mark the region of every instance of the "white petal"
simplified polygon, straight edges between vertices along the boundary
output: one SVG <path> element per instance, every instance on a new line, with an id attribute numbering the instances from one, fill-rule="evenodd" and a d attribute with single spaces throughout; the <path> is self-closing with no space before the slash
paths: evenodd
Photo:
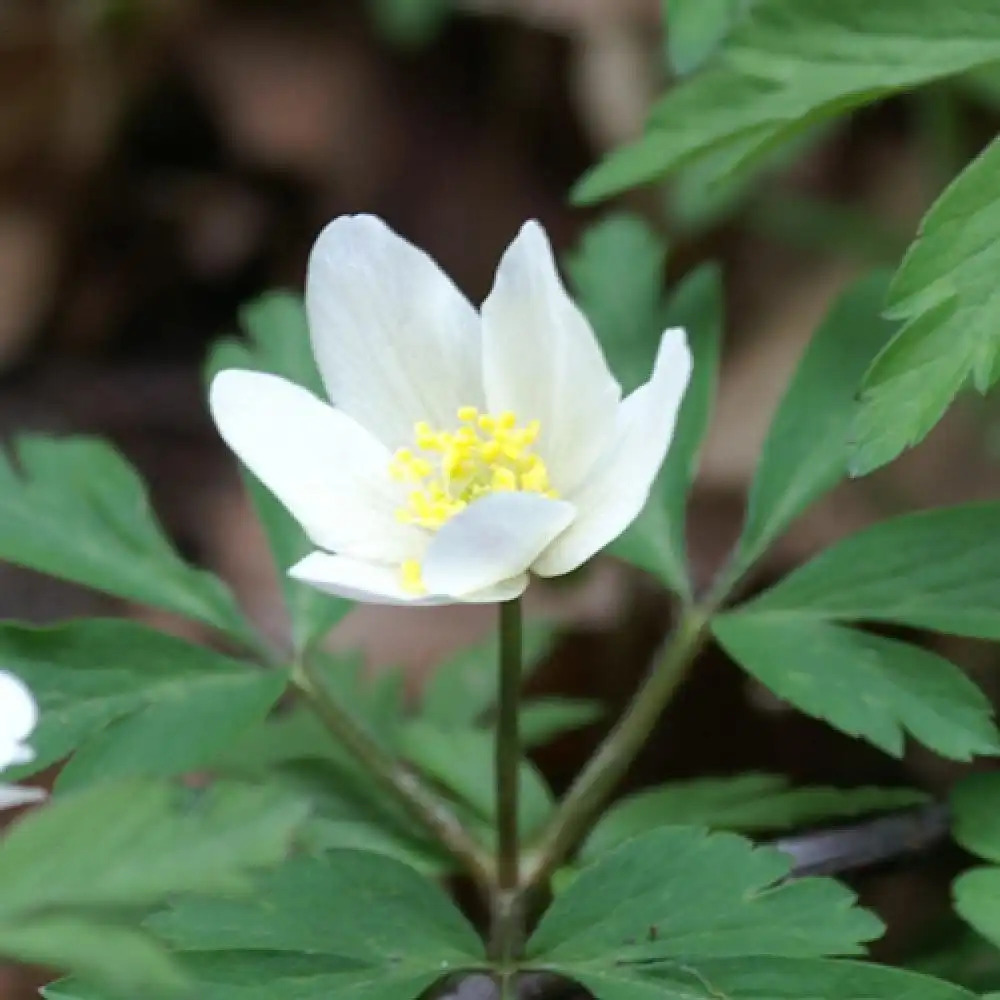
<path id="1" fill-rule="evenodd" d="M 41 788 L 0 785 L 0 810 L 23 805 L 43 800 L 46 796 L 45 790 Z"/>
<path id="2" fill-rule="evenodd" d="M 35 700 L 27 686 L 17 677 L 7 671 L 0 671 L 0 770 L 17 763 L 25 763 L 25 753 L 30 754 L 30 749 L 21 744 L 31 734 L 37 724 L 38 712 Z"/>
<path id="3" fill-rule="evenodd" d="M 321 552 L 313 552 L 289 570 L 291 576 L 328 593 L 366 603 L 389 605 L 425 606 L 460 603 L 491 603 L 510 600 L 520 595 L 529 583 L 525 573 L 502 581 L 495 586 L 458 598 L 442 595 L 418 596 L 402 589 L 399 567 L 374 564 Z"/>
<path id="4" fill-rule="evenodd" d="M 217 375 L 210 388 L 210 405 L 215 422 L 228 445 L 300 523 L 315 545 L 361 558 L 402 561 L 425 544 L 419 529 L 397 522 L 394 511 L 405 502 L 405 491 L 390 479 L 388 471 L 391 456 L 388 450 L 351 418 L 316 398 L 308 391 L 275 375 L 230 369 Z"/>
<path id="5" fill-rule="evenodd" d="M 412 442 L 414 423 L 423 420 L 438 428 L 454 427 L 458 406 L 482 406 L 480 319 L 473 307 L 431 258 L 392 231 L 376 217 L 362 215 L 338 217 L 324 229 L 313 248 L 308 269 L 306 301 L 314 353 L 331 400 L 392 449 Z"/>
<path id="6" fill-rule="evenodd" d="M 546 461 L 554 488 L 567 496 L 581 483 L 610 442 L 621 391 L 609 369 L 590 324 L 569 297 L 559 277 L 547 237 L 538 222 L 529 222 L 509 247 L 498 268 L 493 289 L 483 305 L 483 368 L 488 408 L 492 412 L 513 411 L 520 421 L 540 420 L 542 429 L 537 449 Z"/>
<path id="7" fill-rule="evenodd" d="M 423 581 L 430 592 L 461 597 L 495 585 L 502 581 L 525 573 L 536 557 L 573 521 L 575 508 L 566 502 L 549 499 L 535 493 L 507 492 L 493 494 L 476 501 L 446 523 L 432 539 L 422 565 Z"/>
<path id="8" fill-rule="evenodd" d="M 571 499 L 578 509 L 577 520 L 553 544 L 531 568 L 540 576 L 556 576 L 572 571 L 621 534 L 638 515 L 647 500 L 649 491 L 669 448 L 681 402 L 690 377 L 692 361 L 683 329 L 666 330 L 662 338 L 651 380 L 633 392 L 620 406 L 615 441 L 589 479 Z"/>

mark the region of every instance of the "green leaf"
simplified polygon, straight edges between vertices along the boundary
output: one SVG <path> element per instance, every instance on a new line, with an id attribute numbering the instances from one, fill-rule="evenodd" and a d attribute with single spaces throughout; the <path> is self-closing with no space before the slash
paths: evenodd
<path id="1" fill-rule="evenodd" d="M 979 688 L 948 660 L 928 650 L 893 639 L 807 618 L 736 613 L 715 618 L 712 629 L 725 650 L 745 669 L 769 689 L 804 712 L 824 720 L 852 736 L 862 737 L 894 757 L 903 754 L 904 731 L 944 757 L 965 761 L 977 754 L 995 754 L 1000 748 L 990 704 Z"/>
<path id="2" fill-rule="evenodd" d="M 908 514 L 876 524 L 830 547 L 742 608 L 756 616 L 822 618 L 888 622 L 978 638 L 1000 639 L 1000 503 L 975 503 Z"/>
<path id="3" fill-rule="evenodd" d="M 974 1000 L 974 995 L 961 987 L 902 969 L 852 961 L 763 957 L 759 958 L 713 960 L 693 966 L 682 962 L 665 963 L 647 967 L 628 965 L 618 968 L 592 963 L 561 967 L 559 971 L 579 981 L 603 1000 L 782 1000 L 947 1000 Z"/>
<path id="4" fill-rule="evenodd" d="M 279 375 L 327 398 L 312 355 L 304 306 L 301 297 L 285 293 L 270 293 L 246 306 L 241 314 L 241 323 L 250 340 L 246 344 L 233 340 L 221 340 L 213 350 L 208 365 L 209 376 L 229 368 L 257 370 Z M 325 594 L 289 577 L 285 571 L 314 549 L 299 525 L 268 489 L 244 469 L 245 482 L 269 543 L 292 628 L 292 637 L 296 651 L 301 651 L 325 635 L 352 607 L 351 602 Z"/>
<path id="5" fill-rule="evenodd" d="M 927 795 L 910 789 L 865 787 L 850 789 L 819 787 L 792 787 L 785 776 L 766 774 L 746 774 L 730 778 L 694 780 L 674 783 L 634 794 L 613 805 L 597 823 L 581 850 L 582 859 L 592 858 L 647 830 L 670 825 L 696 825 L 747 832 L 773 831 L 795 827 L 821 820 L 838 819 L 917 805 L 927 800 Z"/>
<path id="6" fill-rule="evenodd" d="M 46 913 L 60 907 L 149 907 L 176 893 L 230 893 L 250 888 L 249 871 L 282 861 L 290 847 L 292 835 L 306 817 L 305 805 L 292 797 L 253 787 L 216 785 L 201 793 L 181 793 L 165 784 L 130 782 L 103 785 L 56 799 L 49 807 L 37 810 L 11 827 L 0 845 L 0 923 L 14 923 L 31 914 Z"/>
<path id="7" fill-rule="evenodd" d="M 405 695 L 406 679 L 403 670 L 387 668 L 372 676 L 360 654 L 333 655 L 317 650 L 309 654 L 324 687 L 333 698 L 366 726 L 370 733 L 388 748 L 394 747 L 398 739 L 398 732 L 406 714 Z"/>
<path id="8" fill-rule="evenodd" d="M 627 393 L 649 379 L 663 327 L 664 284 L 667 246 L 643 219 L 630 213 L 616 213 L 600 220 L 585 231 L 579 245 L 566 259 L 566 269 L 577 301 L 593 326 L 611 367 Z"/>
<path id="9" fill-rule="evenodd" d="M 777 851 L 755 847 L 747 840 L 731 833 L 710 833 L 695 827 L 667 827 L 641 835 L 605 854 L 581 872 L 545 913 L 527 948 L 531 965 L 574 967 L 592 964 L 603 969 L 638 963 L 682 961 L 691 965 L 709 959 L 764 955 L 799 957 L 859 953 L 863 942 L 878 936 L 883 928 L 876 917 L 854 906 L 854 895 L 830 879 L 806 879 L 778 884 L 790 871 L 791 859 Z"/>
<path id="10" fill-rule="evenodd" d="M 120 990 L 177 985 L 177 970 L 153 941 L 125 923 L 136 909 L 157 906 L 181 894 L 229 893 L 248 890 L 252 871 L 280 862 L 288 854 L 294 833 L 305 817 L 305 806 L 285 795 L 239 786 L 216 786 L 202 793 L 182 793 L 165 785 L 129 783 L 107 785 L 61 798 L 15 823 L 0 844 L 0 949 L 8 957 L 54 965 Z"/>
<path id="11" fill-rule="evenodd" d="M 42 965 L 68 970 L 116 995 L 127 997 L 135 991 L 178 992 L 188 983 L 182 971 L 163 946 L 141 931 L 115 925 L 89 914 L 82 917 L 37 915 L 16 926 L 0 924 L 0 955 L 12 957 L 23 963 Z"/>
<path id="12" fill-rule="evenodd" d="M 211 996 L 251 995 L 237 986 L 270 987 L 270 996 L 412 997 L 449 972 L 483 965 L 482 945 L 474 930 L 437 885 L 399 861 L 366 852 L 337 849 L 321 859 L 298 858 L 266 876 L 251 900 L 187 900 L 147 921 L 155 932 L 184 953 L 200 953 L 187 963 Z M 375 983 L 382 992 L 367 992 Z M 215 983 L 233 989 L 216 990 Z"/>
<path id="13" fill-rule="evenodd" d="M 497 637 L 493 632 L 486 640 L 466 648 L 435 668 L 425 687 L 421 704 L 421 716 L 439 728 L 469 729 L 483 719 L 495 705 L 498 696 Z M 529 676 L 550 653 L 555 636 L 551 625 L 540 621 L 528 621 L 523 626 L 522 645 L 525 679 Z"/>
<path id="14" fill-rule="evenodd" d="M 965 871 L 952 883 L 952 893 L 956 912 L 980 934 L 995 945 L 1000 943 L 1000 868 L 993 866 L 984 866 Z"/>
<path id="15" fill-rule="evenodd" d="M 484 820 L 492 825 L 496 823 L 495 760 L 494 738 L 491 732 L 471 730 L 461 731 L 439 729 L 421 719 L 406 724 L 402 734 L 401 751 L 406 758 L 469 806 Z M 519 827 L 523 835 L 528 835 L 540 828 L 552 811 L 552 795 L 537 769 L 528 760 L 523 760 L 520 767 L 519 784 Z"/>
<path id="16" fill-rule="evenodd" d="M 894 280 L 889 298 L 890 315 L 908 322 L 873 364 L 865 381 L 862 405 L 855 428 L 856 444 L 852 468 L 860 474 L 890 461 L 902 450 L 924 438 L 971 374 L 982 392 L 996 381 L 1000 349 L 1000 292 L 993 277 L 1000 265 L 1000 140 L 995 141 L 966 168 L 933 205 L 922 222 L 919 236 L 908 252 Z"/>
<path id="17" fill-rule="evenodd" d="M 389 973 L 382 968 L 361 964 L 339 956 L 256 952 L 210 952 L 186 956 L 185 966 L 200 994 L 213 1000 L 411 1000 L 423 996 L 426 988 L 446 972 L 435 976 L 422 964 L 419 971 L 409 976 L 410 962 L 397 966 L 388 965 Z M 107 1000 L 106 995 L 90 990 L 77 980 L 65 980 L 43 990 L 47 1000 Z"/>
<path id="18" fill-rule="evenodd" d="M 938 0 L 872 3 L 868 0 L 758 0 L 746 22 L 736 27 L 711 67 L 671 90 L 654 109 L 642 139 L 614 153 L 581 180 L 572 194 L 578 203 L 594 202 L 658 178 L 714 151 L 730 148 L 723 177 L 754 164 L 776 146 L 814 124 L 890 94 L 1000 60 L 1000 18 L 993 0 L 960 0 L 943 7 Z"/>
<path id="19" fill-rule="evenodd" d="M 179 557 L 155 519 L 143 484 L 131 466 L 110 446 L 96 439 L 81 437 L 54 439 L 30 435 L 17 439 L 14 462 L 0 454 L 0 559 L 126 599 L 151 605 L 209 625 L 253 647 L 259 640 L 239 610 L 230 591 L 212 574 L 192 567 Z"/>
<path id="20" fill-rule="evenodd" d="M 1000 774 L 995 773 L 969 774 L 956 785 L 951 794 L 951 804 L 953 812 L 953 834 L 958 843 L 971 852 L 1000 865 Z"/>
<path id="21" fill-rule="evenodd" d="M 263 720 L 285 689 L 287 677 L 284 671 L 265 670 L 125 620 L 80 620 L 52 628 L 32 628 L 14 625 L 0 626 L 0 662 L 30 685 L 41 707 L 40 723 L 31 740 L 38 756 L 31 764 L 17 769 L 15 774 L 33 773 L 79 750 L 58 778 L 61 789 L 127 775 L 172 775 L 203 766 L 248 728 Z"/>
<path id="22" fill-rule="evenodd" d="M 372 781 L 370 775 L 344 753 L 339 753 L 340 759 L 306 761 L 286 765 L 269 774 L 268 779 L 277 788 L 309 801 L 314 817 L 303 832 L 303 840 L 311 850 L 321 852 L 335 846 L 349 846 L 397 857 L 424 871 L 447 872 L 452 864 L 451 860 L 404 808 L 377 783 Z M 359 844 L 357 835 L 364 830 L 370 831 Z"/>
<path id="23" fill-rule="evenodd" d="M 838 299 L 810 342 L 771 423 L 750 492 L 747 514 L 736 559 L 738 569 L 746 570 L 806 508 L 846 476 L 848 469 L 850 425 L 855 411 L 856 392 L 862 376 L 891 333 L 892 327 L 878 315 L 888 282 L 887 274 L 875 274 L 856 283 Z"/>
<path id="24" fill-rule="evenodd" d="M 601 719 L 605 713 L 604 707 L 596 701 L 579 699 L 545 698 L 524 702 L 520 711 L 520 735 L 522 745 L 528 749 L 547 744 L 565 733 L 591 724 Z"/>
<path id="25" fill-rule="evenodd" d="M 664 0 L 664 16 L 667 26 L 667 51 L 669 62 L 676 74 L 682 77 L 690 74 L 709 58 L 718 47 L 734 25 L 744 5 L 743 0 Z"/>
<path id="26" fill-rule="evenodd" d="M 690 274 L 678 287 L 667 310 L 664 326 L 680 326 L 686 329 L 694 360 L 692 377 L 679 413 L 677 425 L 668 455 L 643 511 L 624 534 L 610 546 L 608 551 L 655 575 L 669 588 L 689 599 L 692 589 L 688 569 L 685 535 L 687 498 L 695 473 L 700 448 L 707 430 L 716 391 L 723 324 L 721 275 L 714 265 L 705 265 Z"/>

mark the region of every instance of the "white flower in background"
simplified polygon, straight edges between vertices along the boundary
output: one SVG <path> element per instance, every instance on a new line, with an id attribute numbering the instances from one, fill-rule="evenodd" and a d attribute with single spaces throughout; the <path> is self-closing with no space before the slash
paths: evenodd
<path id="1" fill-rule="evenodd" d="M 38 718 L 37 706 L 29 689 L 15 676 L 5 671 L 0 671 L 0 772 L 12 766 L 27 763 L 34 759 L 34 752 L 25 741 L 34 729 Z M 46 796 L 44 790 L 0 784 L 0 809 L 37 801 Z"/>
<path id="2" fill-rule="evenodd" d="M 297 519 L 318 549 L 289 570 L 292 576 L 333 594 L 375 603 L 427 604 L 504 601 L 522 594 L 532 572 L 545 578 L 569 573 L 622 533 L 639 513 L 668 449 L 692 365 L 683 330 L 670 329 L 663 334 L 650 381 L 623 399 L 589 324 L 562 286 L 545 232 L 536 222 L 527 223 L 501 260 L 492 291 L 478 312 L 431 259 L 372 216 L 339 217 L 321 233 L 310 258 L 306 296 L 313 351 L 333 406 L 280 377 L 243 370 L 224 370 L 212 382 L 210 400 L 213 416 L 227 444 Z"/>

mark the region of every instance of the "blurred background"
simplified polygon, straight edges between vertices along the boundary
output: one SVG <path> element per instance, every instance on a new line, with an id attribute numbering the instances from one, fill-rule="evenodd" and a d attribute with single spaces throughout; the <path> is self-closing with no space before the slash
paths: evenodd
<path id="1" fill-rule="evenodd" d="M 269 561 L 230 457 L 215 436 L 203 402 L 201 367 L 213 338 L 235 330 L 239 306 L 268 287 L 301 288 L 308 247 L 325 221 L 343 212 L 372 211 L 434 256 L 476 302 L 486 294 L 500 253 L 527 217 L 541 218 L 559 252 L 568 252 L 601 211 L 572 208 L 567 189 L 603 153 L 638 134 L 649 104 L 669 83 L 658 0 L 0 0 L 0 422 L 5 436 L 27 430 L 109 436 L 142 471 L 162 520 L 187 556 L 225 575 L 257 619 L 278 634 L 283 624 Z M 665 283 L 714 258 L 726 269 L 727 341 L 719 403 L 691 511 L 691 546 L 697 578 L 708 579 L 738 531 L 744 494 L 773 408 L 802 348 L 839 288 L 868 267 L 894 267 L 932 198 L 998 128 L 1000 88 L 996 77 L 978 75 L 888 102 L 809 135 L 747 182 L 709 193 L 691 170 L 667 186 L 636 191 L 619 205 L 643 216 L 670 244 Z M 907 783 L 942 793 L 956 770 L 919 749 L 898 763 L 785 709 L 711 648 L 629 780 L 635 786 L 675 777 L 771 768 L 803 781 L 840 784 Z M 992 401 L 962 401 L 922 447 L 872 478 L 847 485 L 809 514 L 773 552 L 753 586 L 764 586 L 832 540 L 892 512 L 998 493 L 1000 424 Z M 638 574 L 605 560 L 577 578 L 532 594 L 532 607 L 565 623 L 565 633 L 534 683 L 547 691 L 604 699 L 613 713 L 629 694 L 669 624 L 669 600 Z M 364 648 L 372 668 L 404 664 L 415 687 L 444 653 L 484 633 L 491 623 L 483 609 L 357 610 L 333 640 Z M 953 860 L 947 847 L 860 878 L 865 899 L 892 920 L 883 956 L 899 958 L 937 925 Z M 19 570 L 0 568 L 0 615 L 40 622 L 78 615 L 151 613 Z M 556 788 L 563 788 L 602 731 L 599 724 L 544 750 L 539 759 Z M 938 637 L 934 641 L 996 694 L 995 649 Z M 0 997 L 15 996 L 14 981 L 0 980 Z"/>

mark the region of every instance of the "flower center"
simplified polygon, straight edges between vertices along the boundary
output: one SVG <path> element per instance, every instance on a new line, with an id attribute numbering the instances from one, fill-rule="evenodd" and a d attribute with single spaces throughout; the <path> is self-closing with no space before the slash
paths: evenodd
<path id="1" fill-rule="evenodd" d="M 519 425 L 516 416 L 508 411 L 494 416 L 467 405 L 457 411 L 459 426 L 456 430 L 434 430 L 426 422 L 418 422 L 414 427 L 415 448 L 401 448 L 394 453 L 389 469 L 392 479 L 413 484 L 406 505 L 396 510 L 397 520 L 435 531 L 474 501 L 492 493 L 517 491 L 538 493 L 554 499 L 558 495 L 550 486 L 547 467 L 532 449 L 541 431 L 537 419 L 524 426 Z M 403 587 L 413 593 L 424 593 L 419 560 L 405 560 L 401 570 Z"/>

